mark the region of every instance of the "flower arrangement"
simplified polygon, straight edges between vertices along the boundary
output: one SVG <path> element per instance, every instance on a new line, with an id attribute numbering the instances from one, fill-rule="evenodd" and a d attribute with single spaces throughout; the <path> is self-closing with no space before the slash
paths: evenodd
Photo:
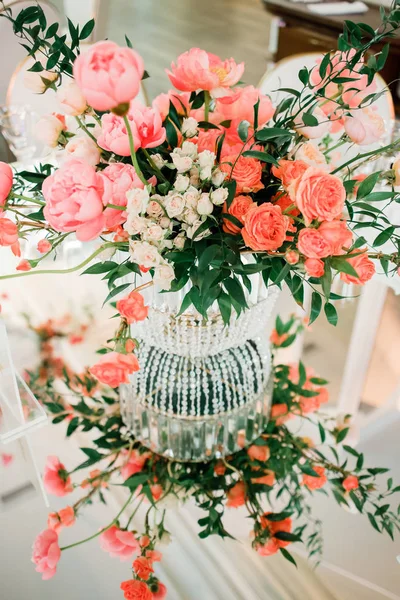
<path id="1" fill-rule="evenodd" d="M 148 312 L 139 295 L 143 273 L 162 291 L 177 291 L 191 284 L 182 304 L 181 313 L 192 305 L 204 320 L 211 306 L 217 306 L 225 323 L 246 310 L 253 273 L 261 273 L 266 286 L 287 284 L 298 304 L 303 305 L 305 285 L 312 288 L 311 321 L 323 310 L 331 324 L 336 324 L 337 314 L 334 303 L 341 296 L 332 292 L 333 279 L 364 285 L 375 273 L 377 260 L 385 273 L 394 275 L 400 262 L 397 226 L 390 223 L 383 208 L 399 200 L 397 160 L 390 169 L 362 176 L 363 165 L 398 147 L 398 142 L 371 150 L 362 148 L 380 140 L 386 127 L 374 104 L 381 92 L 375 92 L 374 74 L 383 68 L 390 46 L 373 55 L 371 48 L 397 31 L 400 13 L 397 0 L 389 11 L 382 10 L 382 26 L 375 31 L 366 25 L 346 21 L 344 32 L 339 38 L 338 51 L 326 54 L 317 66 L 299 71 L 302 90 L 287 89 L 285 99 L 277 106 L 256 88 L 241 84 L 244 66 L 194 47 L 180 56 L 167 73 L 174 88 L 146 106 L 136 99 L 146 75 L 143 62 L 126 37 L 126 48 L 109 41 L 97 43 L 82 53 L 79 44 L 89 36 L 94 24 L 91 20 L 81 29 L 69 22 L 69 43 L 56 24 L 48 25 L 40 5 L 26 8 L 14 17 L 9 7 L 0 15 L 12 21 L 15 32 L 34 61 L 26 76 L 26 84 L 36 92 L 56 91 L 61 113 L 41 118 L 36 130 L 44 141 L 55 149 L 58 166 L 43 164 L 32 171 L 13 172 L 9 165 L 0 164 L 0 245 L 9 247 L 18 257 L 22 253 L 20 241 L 35 232 L 42 232 L 36 258 L 22 257 L 13 278 L 44 272 L 37 267 L 73 234 L 83 242 L 100 238 L 102 244 L 84 261 L 69 271 L 92 265 L 84 272 L 104 276 L 110 289 L 107 301 L 131 289 L 116 305 L 122 321 L 113 340 L 93 372 L 102 382 L 112 385 L 126 381 L 129 374 L 139 368 L 129 330 L 131 323 L 144 319 Z M 351 155 L 336 156 L 337 149 L 350 147 L 360 149 Z M 129 274 L 135 283 L 120 283 Z"/>
<path id="2" fill-rule="evenodd" d="M 258 439 L 250 447 L 244 448 L 244 432 L 237 433 L 242 440 L 242 450 L 223 459 L 214 459 L 207 463 L 181 463 L 159 456 L 140 444 L 123 426 L 116 391 L 98 383 L 88 370 L 76 375 L 65 365 L 62 373 L 51 366 L 60 362 L 51 338 L 44 339 L 40 334 L 47 326 L 36 328 L 42 356 L 39 365 L 25 374 L 29 385 L 51 415 L 54 423 L 67 422 L 66 435 L 71 437 L 79 432 L 96 432 L 95 438 L 88 447 L 81 447 L 86 459 L 78 466 L 65 465 L 55 456 L 48 457 L 44 471 L 44 485 L 49 494 L 65 498 L 80 490 L 83 495 L 57 512 L 50 512 L 46 530 L 39 534 L 33 547 L 33 562 L 44 580 L 54 576 L 63 551 L 96 538 L 102 549 L 112 557 L 131 562 L 131 577 L 120 586 L 126 600 L 166 598 L 167 590 L 156 574 L 156 563 L 162 559 L 162 547 L 172 539 L 167 527 L 168 512 L 191 499 L 205 513 L 198 521 L 200 539 L 214 535 L 233 537 L 224 526 L 224 512 L 242 507 L 249 518 L 249 543 L 260 556 L 269 556 L 279 552 L 290 562 L 296 564 L 289 547 L 294 543 L 305 543 L 311 558 L 318 564 L 322 550 L 321 522 L 314 517 L 311 502 L 314 493 L 331 494 L 343 508 L 367 515 L 370 523 L 377 531 L 393 536 L 400 527 L 392 496 L 400 491 L 390 477 L 383 487 L 377 482 L 387 469 L 366 467 L 363 455 L 351 445 L 352 424 L 350 415 L 334 417 L 322 413 L 321 408 L 328 400 L 327 382 L 301 363 L 297 365 L 275 365 L 271 419 Z M 127 498 L 118 514 L 106 525 L 89 537 L 66 546 L 59 544 L 63 529 L 74 525 L 83 510 L 98 501 L 106 503 L 114 485 L 126 487 Z M 285 323 L 278 318 L 271 338 L 274 348 L 288 347 L 305 326 L 299 318 L 292 317 Z M 141 530 L 135 529 L 138 508 L 143 505 L 148 507 Z M 312 424 L 316 436 L 303 438 L 300 425 L 302 421 Z M 54 329 L 54 336 L 60 336 L 60 329 Z M 78 477 L 81 470 L 88 474 Z"/>

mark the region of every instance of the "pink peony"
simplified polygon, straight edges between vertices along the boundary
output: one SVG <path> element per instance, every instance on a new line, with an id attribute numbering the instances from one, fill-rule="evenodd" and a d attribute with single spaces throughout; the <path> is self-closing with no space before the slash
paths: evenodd
<path id="1" fill-rule="evenodd" d="M 136 448 L 130 452 L 128 459 L 125 463 L 120 470 L 122 476 L 124 480 L 126 480 L 133 475 L 142 471 L 145 465 L 146 461 L 150 458 L 151 454 L 148 452 L 140 453 Z"/>
<path id="2" fill-rule="evenodd" d="M 5 217 L 0 217 L 0 246 L 12 246 L 18 242 L 18 229 L 16 224 L 9 219 Z"/>
<path id="3" fill-rule="evenodd" d="M 357 277 L 355 276 L 344 273 L 340 273 L 340 278 L 346 283 L 351 283 L 357 285 L 363 285 L 372 278 L 375 273 L 375 266 L 372 260 L 368 256 L 366 247 L 363 249 L 358 249 L 354 252 L 354 256 L 350 255 L 350 257 L 345 259 L 350 263 L 357 273 Z"/>
<path id="4" fill-rule="evenodd" d="M 90 370 L 91 374 L 95 376 L 100 382 L 114 388 L 119 386 L 122 383 L 129 383 L 129 374 L 139 370 L 139 366 L 137 358 L 134 354 L 123 354 L 116 352 L 109 352 L 111 353 L 104 354 L 94 366 Z"/>
<path id="5" fill-rule="evenodd" d="M 258 111 L 258 125 L 261 126 L 268 122 L 274 114 L 275 110 L 269 97 L 261 93 L 258 89 L 251 85 L 241 88 L 237 88 L 233 90 L 227 90 L 224 95 L 216 99 L 216 111 L 222 116 L 221 120 L 247 120 L 250 124 L 254 125 L 254 105 L 260 100 Z"/>
<path id="6" fill-rule="evenodd" d="M 140 549 L 139 543 L 132 532 L 130 532 L 120 529 L 115 525 L 112 526 L 101 534 L 99 540 L 101 548 L 105 551 L 111 555 L 109 556 L 120 558 L 121 561 L 129 560 L 133 554 L 138 553 Z"/>
<path id="7" fill-rule="evenodd" d="M 143 59 L 132 49 L 119 47 L 116 43 L 109 41 L 103 41 L 95 44 L 86 52 L 80 54 L 74 63 L 73 68 L 74 77 L 88 104 L 96 110 L 103 111 L 114 109 L 121 105 L 128 104 L 139 93 L 141 81 L 144 71 Z"/>
<path id="8" fill-rule="evenodd" d="M 36 571 L 42 574 L 42 579 L 47 580 L 55 576 L 57 564 L 61 557 L 61 553 L 58 542 L 58 535 L 53 529 L 47 529 L 38 535 L 34 542 L 32 560 L 36 565 Z"/>
<path id="9" fill-rule="evenodd" d="M 62 509 L 56 513 L 50 513 L 48 516 L 48 520 L 47 524 L 49 529 L 53 529 L 54 531 L 58 532 L 64 527 L 68 527 L 72 526 L 76 522 L 75 511 L 71 506 L 67 506 L 66 508 Z"/>
<path id="10" fill-rule="evenodd" d="M 5 204 L 8 196 L 12 188 L 13 182 L 13 172 L 10 166 L 5 163 L 0 161 L 0 213 L 2 208 Z"/>
<path id="11" fill-rule="evenodd" d="M 161 144 L 165 141 L 166 135 L 165 129 L 162 125 L 162 119 L 160 114 L 157 110 L 142 105 L 138 102 L 132 102 L 127 115 L 129 121 L 134 141 L 135 151 L 141 147 L 146 148 L 152 148 Z M 128 134 L 124 121 L 122 118 L 111 113 L 103 115 L 102 120 L 102 131 L 98 139 L 99 146 L 121 156 L 130 156 L 130 150 Z"/>
<path id="12" fill-rule="evenodd" d="M 103 199 L 104 205 L 111 204 L 119 206 L 127 206 L 127 198 L 126 194 L 130 189 L 139 188 L 143 189 L 144 185 L 137 175 L 133 166 L 129 164 L 119 163 L 112 163 L 101 172 L 101 177 L 103 178 L 104 190 Z M 107 228 L 113 228 L 122 223 L 126 220 L 126 212 L 116 209 L 108 207 L 104 212 Z"/>
<path id="13" fill-rule="evenodd" d="M 48 456 L 44 470 L 43 479 L 44 486 L 47 492 L 56 496 L 62 497 L 73 491 L 73 489 L 70 476 L 68 476 L 65 467 L 56 456 Z"/>
<path id="14" fill-rule="evenodd" d="M 173 62 L 171 66 L 171 71 L 166 70 L 168 76 L 172 84 L 178 89 L 182 91 L 192 92 L 200 89 L 210 91 L 220 88 L 228 88 L 235 85 L 240 79 L 244 71 L 244 63 L 237 64 L 232 58 L 222 61 L 219 57 L 198 48 L 193 48 L 178 57 L 176 66 Z"/>
<path id="15" fill-rule="evenodd" d="M 144 299 L 142 295 L 138 292 L 132 291 L 128 297 L 117 300 L 116 307 L 121 316 L 126 320 L 129 325 L 135 322 L 141 321 L 147 318 L 149 308 L 144 303 Z"/>
<path id="16" fill-rule="evenodd" d="M 370 106 L 356 111 L 350 116 L 345 117 L 344 122 L 344 128 L 351 141 L 361 146 L 370 145 L 380 140 L 380 138 L 385 134 L 385 124 L 382 118 L 377 111 L 374 111 Z"/>
<path id="17" fill-rule="evenodd" d="M 329 174 L 317 167 L 309 167 L 294 183 L 289 191 L 290 196 L 293 197 L 297 206 L 303 215 L 306 225 L 309 225 L 313 219 L 318 219 L 322 221 L 331 221 L 337 218 L 342 214 L 346 197 L 346 192 L 343 183 L 337 176 Z"/>
<path id="18" fill-rule="evenodd" d="M 65 114 L 72 116 L 78 116 L 85 112 L 87 106 L 86 101 L 78 85 L 73 80 L 69 80 L 57 89 L 57 98 L 61 108 Z"/>
<path id="19" fill-rule="evenodd" d="M 319 259 L 315 258 L 307 258 L 304 264 L 307 273 L 310 277 L 314 277 L 318 278 L 323 276 L 325 271 L 325 266 L 323 261 Z"/>
<path id="20" fill-rule="evenodd" d="M 64 164 L 55 173 L 44 180 L 42 189 L 46 204 L 44 211 L 45 218 L 56 231 L 67 232 L 74 231 L 79 241 L 88 241 L 96 238 L 104 230 L 105 221 L 102 198 L 104 191 L 103 178 L 92 167 L 81 160 L 71 159 Z"/>
<path id="21" fill-rule="evenodd" d="M 77 159 L 82 160 L 91 166 L 95 167 L 100 161 L 101 153 L 96 143 L 90 138 L 86 136 L 82 136 L 78 135 L 69 140 L 60 156 L 62 163 L 70 159 Z"/>
<path id="22" fill-rule="evenodd" d="M 269 251 L 278 249 L 284 243 L 289 222 L 287 217 L 283 215 L 280 207 L 269 203 L 265 203 L 260 206 L 254 205 L 248 210 L 244 216 L 244 227 L 241 231 L 245 244 L 253 250 L 258 251 L 264 250 Z"/>
<path id="23" fill-rule="evenodd" d="M 189 112 L 189 103 L 190 93 L 186 92 L 180 93 L 174 90 L 170 90 L 166 93 L 159 94 L 152 102 L 152 107 L 157 110 L 160 114 L 163 121 L 164 121 L 168 114 L 170 109 L 170 102 L 171 102 L 180 116 L 186 116 Z"/>

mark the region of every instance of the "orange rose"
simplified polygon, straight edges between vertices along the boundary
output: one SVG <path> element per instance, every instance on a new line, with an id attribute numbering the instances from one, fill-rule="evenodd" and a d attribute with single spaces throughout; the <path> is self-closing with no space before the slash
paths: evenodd
<path id="1" fill-rule="evenodd" d="M 308 475 L 303 473 L 303 484 L 311 490 L 321 489 L 327 482 L 327 478 L 325 474 L 325 468 L 320 466 L 312 466 L 313 470 L 317 473 L 317 476 Z"/>
<path id="2" fill-rule="evenodd" d="M 223 208 L 223 212 L 231 215 L 235 217 L 244 225 L 244 216 L 248 211 L 250 207 L 254 204 L 250 196 L 244 195 L 237 195 L 234 199 L 228 209 L 225 201 Z M 227 233 L 236 234 L 240 232 L 240 228 L 229 220 L 225 219 L 223 221 L 223 230 Z"/>
<path id="3" fill-rule="evenodd" d="M 255 445 L 251 445 L 247 450 L 247 453 L 251 461 L 252 460 L 257 460 L 262 462 L 266 462 L 269 459 L 270 455 L 270 451 L 268 446 L 267 445 L 259 446 Z"/>
<path id="4" fill-rule="evenodd" d="M 306 225 L 309 225 L 313 219 L 318 219 L 322 221 L 332 221 L 341 215 L 343 211 L 346 194 L 342 181 L 337 177 L 328 173 L 321 169 L 316 167 L 309 167 L 300 178 L 296 180 L 289 190 L 289 194 L 294 200 L 304 217 Z"/>
<path id="5" fill-rule="evenodd" d="M 128 297 L 117 300 L 116 307 L 121 316 L 125 318 L 128 324 L 132 324 L 134 322 L 141 321 L 147 318 L 149 309 L 148 306 L 145 306 L 143 297 L 139 292 L 132 291 Z"/>
<path id="6" fill-rule="evenodd" d="M 300 231 L 297 244 L 299 251 L 308 258 L 315 258 L 320 259 L 332 255 L 332 249 L 331 245 L 319 231 L 319 230 L 311 228 L 305 228 Z"/>
<path id="7" fill-rule="evenodd" d="M 345 221 L 337 220 L 332 221 L 325 221 L 319 226 L 318 231 L 331 246 L 331 254 L 334 255 L 343 254 L 344 252 L 343 248 L 349 249 L 352 244 L 352 232 L 348 229 Z"/>
<path id="8" fill-rule="evenodd" d="M 359 485 L 359 481 L 357 477 L 353 475 L 349 475 L 351 476 L 348 476 L 344 479 L 342 484 L 345 490 L 348 491 L 358 489 Z"/>
<path id="9" fill-rule="evenodd" d="M 153 595 L 150 589 L 145 582 L 137 580 L 132 580 L 121 582 L 120 588 L 124 592 L 124 596 L 125 600 L 153 600 Z"/>
<path id="10" fill-rule="evenodd" d="M 323 260 L 312 258 L 307 258 L 304 264 L 307 273 L 310 277 L 314 277 L 318 278 L 324 276 L 325 266 Z"/>
<path id="11" fill-rule="evenodd" d="M 243 481 L 240 481 L 227 491 L 227 498 L 226 507 L 232 507 L 236 508 L 241 506 L 245 504 L 245 485 Z"/>
<path id="12" fill-rule="evenodd" d="M 265 470 L 263 475 L 260 477 L 251 478 L 251 482 L 254 484 L 260 484 L 267 485 L 271 487 L 274 485 L 275 481 L 275 473 L 271 470 Z"/>
<path id="13" fill-rule="evenodd" d="M 244 221 L 245 225 L 242 230 L 242 234 L 245 244 L 255 251 L 260 250 L 264 250 L 268 251 L 277 249 L 282 245 L 285 240 L 287 228 L 289 223 L 288 218 L 283 215 L 280 207 L 269 203 L 265 203 L 260 206 L 254 204 L 244 216 Z"/>
<path id="14" fill-rule="evenodd" d="M 138 577 L 146 581 L 150 578 L 150 574 L 154 572 L 151 562 L 149 559 L 143 556 L 140 556 L 134 560 L 133 564 L 133 568 Z"/>
<path id="15" fill-rule="evenodd" d="M 277 178 L 281 180 L 284 187 L 288 187 L 291 183 L 300 177 L 310 167 L 305 161 L 301 160 L 295 160 L 291 161 L 283 159 L 279 160 L 279 167 L 273 166 L 272 169 L 272 174 Z"/>
<path id="16" fill-rule="evenodd" d="M 357 277 L 344 273 L 339 274 L 341 278 L 345 283 L 352 283 L 358 285 L 364 285 L 367 281 L 371 279 L 375 273 L 375 265 L 368 257 L 366 249 L 357 250 L 358 254 L 351 258 L 347 259 L 356 271 L 358 276 Z"/>
<path id="17" fill-rule="evenodd" d="M 134 354 L 127 355 L 116 352 L 111 352 L 102 356 L 98 362 L 90 370 L 91 374 L 95 376 L 99 381 L 114 388 L 119 386 L 122 383 L 129 383 L 129 379 L 128 375 L 139 370 L 139 366 L 137 358 Z"/>
<path id="18" fill-rule="evenodd" d="M 236 155 L 230 155 L 224 158 L 225 162 L 220 165 L 220 170 L 228 174 L 231 178 L 235 180 L 237 185 L 236 194 L 256 192 L 265 187 L 261 181 L 262 169 L 261 162 L 255 159 L 241 156 L 238 159 Z M 233 171 L 232 169 L 232 165 L 234 165 Z"/>

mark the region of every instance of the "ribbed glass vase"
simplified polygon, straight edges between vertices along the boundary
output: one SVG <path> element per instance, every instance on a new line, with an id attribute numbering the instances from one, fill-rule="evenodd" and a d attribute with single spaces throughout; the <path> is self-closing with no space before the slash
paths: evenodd
<path id="1" fill-rule="evenodd" d="M 259 436 L 268 417 L 272 391 L 271 358 L 266 326 L 274 306 L 279 290 L 265 287 L 259 275 L 252 275 L 253 282 L 252 293 L 247 295 L 249 308 L 238 317 L 233 315 L 229 324 L 225 326 L 216 303 L 210 308 L 206 320 L 192 307 L 177 317 L 181 304 L 189 286 L 176 293 L 160 293 L 154 286 L 144 291 L 146 303 L 150 306 L 148 319 L 133 327 L 132 333 L 140 342 L 138 353 L 140 371 L 131 376 L 130 383 L 120 386 L 121 412 L 125 423 L 134 436 L 156 453 L 181 461 L 205 461 L 233 453 Z"/>

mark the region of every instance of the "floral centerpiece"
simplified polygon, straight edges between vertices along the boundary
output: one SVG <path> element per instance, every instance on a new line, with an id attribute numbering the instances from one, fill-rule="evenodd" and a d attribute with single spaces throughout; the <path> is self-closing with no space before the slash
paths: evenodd
<path id="1" fill-rule="evenodd" d="M 313 562 L 318 564 L 323 548 L 322 524 L 313 514 L 313 494 L 331 494 L 345 510 L 365 514 L 374 529 L 393 538 L 400 525 L 393 498 L 400 490 L 390 477 L 383 486 L 380 481 L 388 469 L 365 466 L 364 456 L 354 448 L 355 428 L 350 415 L 330 416 L 322 410 L 328 399 L 327 382 L 301 363 L 274 366 L 274 385 L 271 419 L 260 436 L 246 449 L 244 431 L 238 433 L 240 452 L 205 463 L 173 462 L 150 451 L 128 432 L 121 418 L 118 396 L 113 389 L 98 383 L 87 368 L 75 374 L 57 352 L 57 338 L 68 337 L 70 343 L 78 343 L 68 333 L 68 324 L 52 321 L 32 328 L 37 334 L 40 347 L 40 363 L 26 373 L 27 382 L 46 408 L 54 423 L 66 423 L 66 436 L 76 436 L 89 431 L 95 432 L 94 441 L 81 449 L 85 456 L 83 462 L 75 466 L 65 464 L 55 456 L 48 457 L 44 472 L 44 484 L 48 493 L 63 498 L 74 497 L 64 508 L 49 514 L 46 530 L 39 534 L 34 544 L 33 561 L 45 580 L 55 575 L 62 553 L 76 546 L 94 540 L 112 557 L 132 562 L 131 577 L 120 585 L 126 600 L 161 599 L 168 593 L 157 575 L 157 564 L 162 558 L 162 550 L 175 534 L 168 530 L 168 514 L 191 499 L 205 513 L 198 521 L 200 539 L 210 536 L 233 537 L 236 532 L 226 530 L 225 513 L 242 507 L 249 518 L 249 543 L 258 554 L 265 557 L 280 553 L 290 562 L 297 564 L 290 548 L 293 543 L 304 543 Z M 79 516 L 95 502 L 107 503 L 114 486 L 124 486 L 129 493 L 120 511 L 103 527 L 88 538 L 62 546 L 60 540 L 63 530 L 74 525 Z M 292 317 L 285 323 L 278 318 L 271 338 L 274 349 L 290 346 L 305 326 L 299 318 Z M 311 433 L 306 438 L 300 425 L 307 422 Z M 147 507 L 145 517 L 137 512 L 140 507 Z"/>

